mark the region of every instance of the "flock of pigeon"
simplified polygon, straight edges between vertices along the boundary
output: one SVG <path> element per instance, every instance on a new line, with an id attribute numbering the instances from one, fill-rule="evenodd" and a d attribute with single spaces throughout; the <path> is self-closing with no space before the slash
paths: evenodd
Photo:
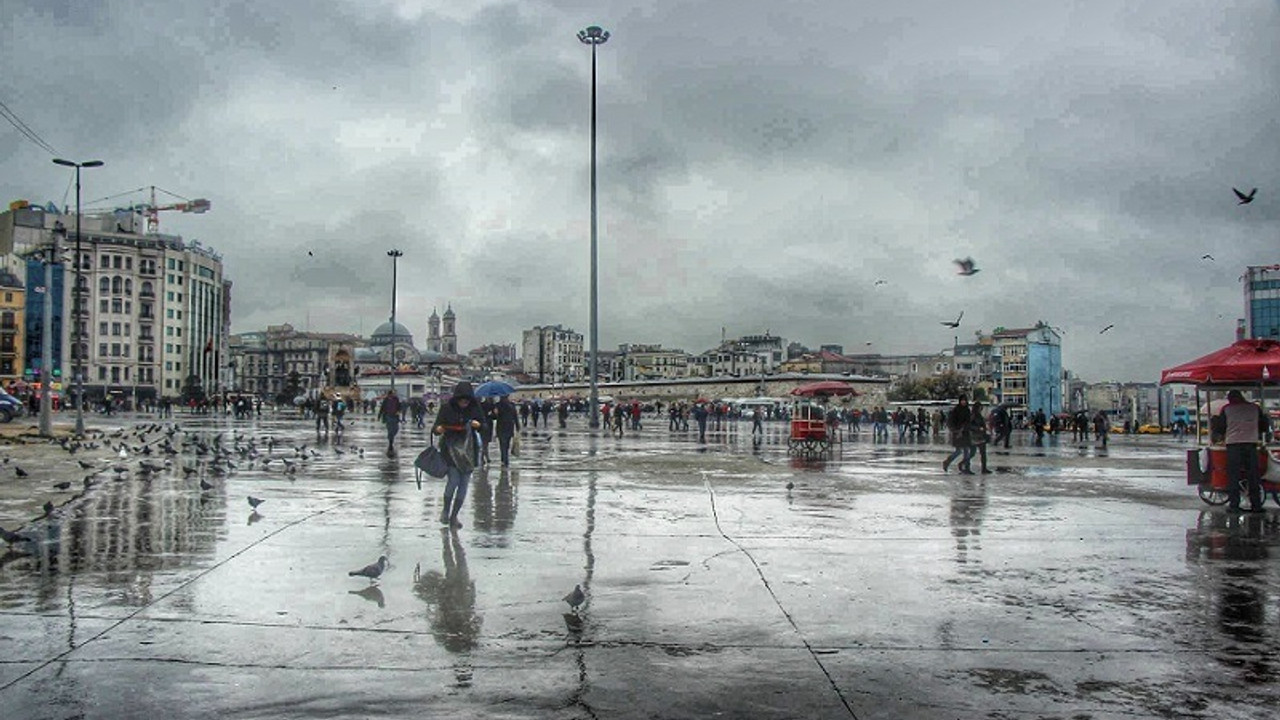
<path id="1" fill-rule="evenodd" d="M 82 439 L 63 438 L 49 443 L 72 456 L 82 453 L 75 461 L 86 474 L 80 481 L 85 492 L 104 479 L 123 481 L 131 477 L 146 478 L 162 472 L 177 470 L 185 477 L 195 479 L 202 494 L 217 487 L 209 480 L 228 475 L 242 469 L 258 468 L 280 472 L 291 480 L 306 463 L 323 455 L 317 450 L 306 445 L 278 447 L 274 437 L 255 438 L 238 433 L 187 431 L 176 423 L 151 423 L 112 432 L 92 431 Z M 0 536 L 15 552 L 27 551 L 38 536 L 28 531 L 12 531 L 0 526 Z M 15 478 L 26 478 L 29 472 L 5 456 L 2 463 L 12 467 Z M 265 500 L 249 495 L 247 501 L 253 514 Z M 74 483 L 66 480 L 53 483 L 54 490 L 67 491 Z M 51 517 L 57 509 L 51 501 L 43 505 L 44 517 Z M 334 447 L 333 452 L 340 456 L 350 451 L 364 457 L 363 447 L 347 451 Z M 113 458 L 100 458 L 104 449 L 112 454 Z M 83 459 L 88 454 L 99 456 L 96 461 Z"/>
<path id="2" fill-rule="evenodd" d="M 158 473 L 177 470 L 185 477 L 195 477 L 201 494 L 217 487 L 209 481 L 245 469 L 277 470 L 292 479 L 306 463 L 324 455 L 306 444 L 280 446 L 272 436 L 258 438 L 239 433 L 186 431 L 177 423 L 150 423 L 109 433 L 96 431 L 81 439 L 65 438 L 49 442 L 71 456 L 92 453 L 100 458 L 95 462 L 79 457 L 75 461 L 84 472 L 82 486 L 86 492 L 106 476 L 115 481 L 125 481 L 131 477 L 146 478 Z M 0 527 L 0 537 L 16 552 L 28 554 L 42 541 L 39 534 L 30 530 L 13 531 Z M 373 563 L 349 572 L 348 576 L 365 578 L 374 584 L 390 565 L 387 555 L 382 555 Z M 572 628 L 580 623 L 578 612 L 587 597 L 579 585 L 563 599 L 572 609 L 572 620 L 565 618 Z M 12 467 L 15 477 L 24 478 L 30 474 L 6 456 L 1 462 Z M 265 499 L 249 495 L 247 501 L 254 518 Z M 352 452 L 363 459 L 364 448 L 342 449 L 334 446 L 332 450 L 338 457 Z M 43 505 L 44 517 L 53 516 L 57 509 L 51 501 Z M 59 481 L 52 486 L 62 492 L 71 488 L 72 481 Z M 104 450 L 112 453 L 113 459 L 101 458 Z"/>

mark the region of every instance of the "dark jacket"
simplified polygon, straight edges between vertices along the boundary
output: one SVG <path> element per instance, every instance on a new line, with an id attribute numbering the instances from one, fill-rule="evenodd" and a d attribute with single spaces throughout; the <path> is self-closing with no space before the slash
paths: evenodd
<path id="1" fill-rule="evenodd" d="M 967 405 L 958 405 L 948 413 L 947 426 L 951 433 L 951 441 L 953 446 L 962 447 L 970 444 L 969 427 L 971 420 L 971 408 Z"/>
<path id="2" fill-rule="evenodd" d="M 499 438 L 508 438 L 513 436 L 519 422 L 518 411 L 515 405 L 509 399 L 504 398 L 497 403 L 492 416 L 496 419 L 496 433 Z"/>
<path id="3" fill-rule="evenodd" d="M 480 431 L 469 426 L 473 419 L 483 425 L 484 419 L 483 412 L 478 401 L 473 398 L 467 408 L 462 408 L 459 403 L 459 399 L 455 397 L 442 404 L 432 428 L 443 426 L 444 429 L 438 440 L 438 447 L 448 463 L 457 468 L 450 451 L 451 446 L 455 448 L 464 446 L 471 433 Z"/>

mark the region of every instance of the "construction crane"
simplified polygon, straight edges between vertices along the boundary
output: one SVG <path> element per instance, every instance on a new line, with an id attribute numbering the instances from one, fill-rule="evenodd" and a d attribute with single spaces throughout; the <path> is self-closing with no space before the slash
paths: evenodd
<path id="1" fill-rule="evenodd" d="M 151 235 L 157 234 L 159 230 L 159 211 L 177 210 L 186 213 L 203 214 L 211 209 L 211 201 L 202 198 L 189 200 L 168 191 L 161 191 L 179 198 L 184 201 L 165 205 L 158 205 L 156 198 L 156 186 L 150 186 L 150 203 L 143 208 L 146 219 L 146 234 Z"/>

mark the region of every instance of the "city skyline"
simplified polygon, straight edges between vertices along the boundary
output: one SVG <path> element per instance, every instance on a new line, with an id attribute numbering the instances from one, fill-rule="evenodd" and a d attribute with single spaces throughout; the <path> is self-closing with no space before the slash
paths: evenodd
<path id="1" fill-rule="evenodd" d="M 291 2 L 208 8 L 195 4 L 78 6 L 16 0 L 0 61 L 24 82 L 0 86 L 0 101 L 63 156 L 106 160 L 83 177 L 86 209 L 141 201 L 126 190 L 150 184 L 213 202 L 208 214 L 161 216 L 161 229 L 218 249 L 234 284 L 233 333 L 286 323 L 334 332 L 373 328 L 390 317 L 388 247 L 402 248 L 398 318 L 419 334 L 432 307 L 465 307 L 461 348 L 518 341 L 521 329 L 548 321 L 587 331 L 589 55 L 574 35 L 591 23 L 613 33 L 599 52 L 601 272 L 600 349 L 645 342 L 700 352 L 721 336 L 771 331 L 811 347 L 831 343 L 888 354 L 938 351 L 983 331 L 1045 322 L 1063 329 L 1063 364 L 1086 379 L 1140 380 L 1230 342 L 1244 309 L 1239 277 L 1247 266 L 1278 262 L 1280 150 L 1275 143 L 1280 12 L 1273 2 L 1167 3 L 1049 7 L 921 2 L 888 8 L 816 2 L 801 14 L 754 1 L 738 6 L 732 18 L 702 3 L 611 2 L 579 7 L 497 2 L 320 2 L 301 14 Z M 12 126 L 0 124 L 0 199 L 68 205 L 69 172 Z M 978 274 L 957 276 L 952 259 L 974 258 Z M 1240 206 L 1233 191 L 1256 188 L 1255 201 Z"/>

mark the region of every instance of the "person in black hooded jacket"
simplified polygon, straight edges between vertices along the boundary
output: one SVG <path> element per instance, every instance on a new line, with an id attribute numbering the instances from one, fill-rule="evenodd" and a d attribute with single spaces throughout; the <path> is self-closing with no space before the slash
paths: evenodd
<path id="1" fill-rule="evenodd" d="M 483 450 L 479 433 L 484 418 L 481 407 L 475 398 L 470 383 L 464 381 L 457 384 L 449 401 L 442 403 L 433 426 L 433 433 L 439 437 L 438 447 L 448 466 L 441 521 L 456 529 L 462 526 L 458 516 L 465 499 L 472 471 L 481 463 Z"/>

